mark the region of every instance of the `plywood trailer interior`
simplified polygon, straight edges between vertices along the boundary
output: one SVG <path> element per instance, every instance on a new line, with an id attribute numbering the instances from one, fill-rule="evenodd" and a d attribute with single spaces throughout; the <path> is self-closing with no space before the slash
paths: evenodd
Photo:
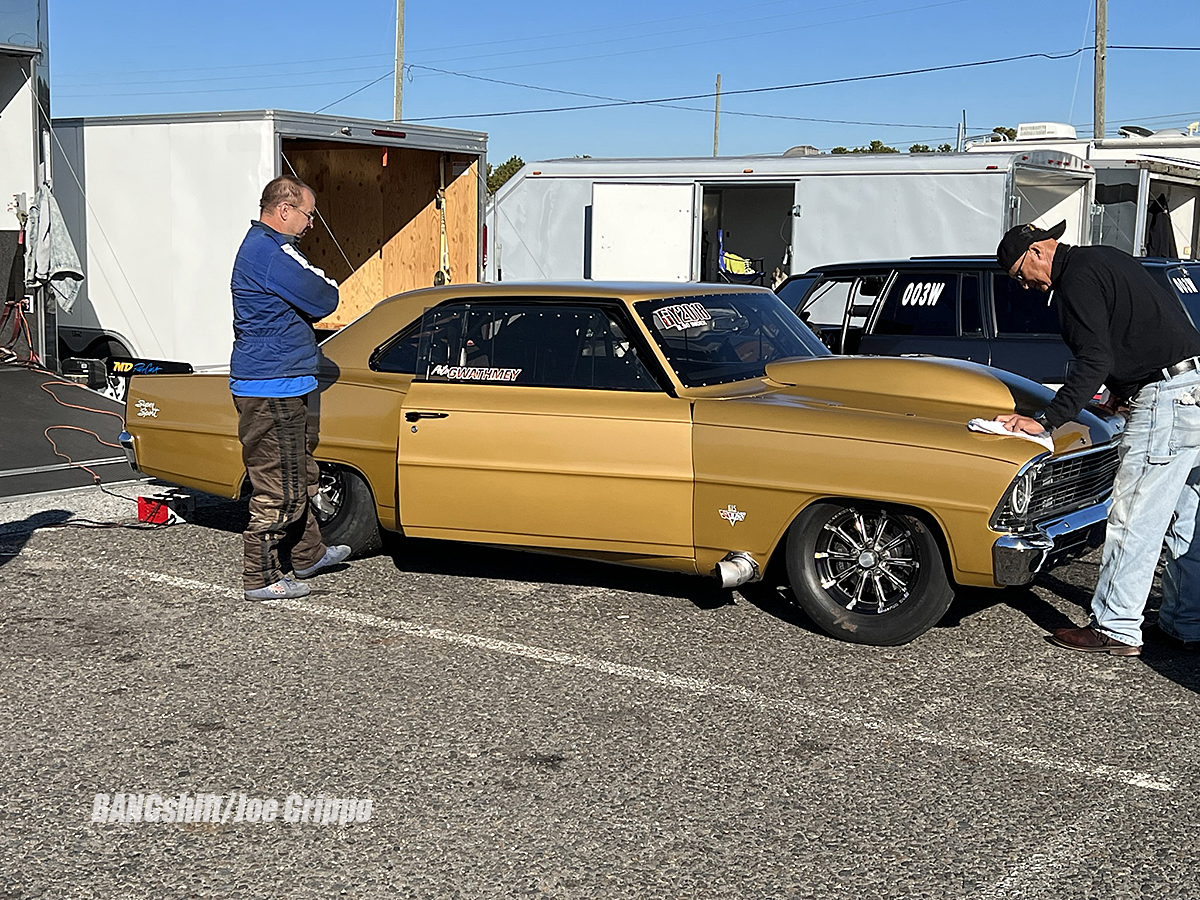
<path id="1" fill-rule="evenodd" d="M 478 281 L 479 160 L 471 155 L 398 147 L 383 147 L 300 139 L 283 139 L 283 172 L 293 172 L 315 190 L 321 219 L 302 240 L 301 247 L 308 259 L 340 284 L 341 300 L 337 312 L 317 325 L 323 328 L 343 327 L 383 299 L 401 292 L 432 286 L 441 267 L 441 215 L 436 198 L 445 173 L 445 230 L 450 279 L 454 283 Z"/>

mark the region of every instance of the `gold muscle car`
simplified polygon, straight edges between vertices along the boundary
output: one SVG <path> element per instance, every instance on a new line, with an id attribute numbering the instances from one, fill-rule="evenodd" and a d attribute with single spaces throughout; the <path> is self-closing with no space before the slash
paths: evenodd
<path id="1" fill-rule="evenodd" d="M 1052 394 L 1019 376 L 965 362 L 936 359 L 834 357 L 794 314 L 767 289 L 734 285 L 585 283 L 445 286 L 391 297 L 321 344 L 318 457 L 324 474 L 315 506 L 328 540 L 367 553 L 380 547 L 380 529 L 420 537 L 513 546 L 718 578 L 728 588 L 761 578 L 771 562 L 785 569 L 796 600 L 821 629 L 843 640 L 882 645 L 909 642 L 937 623 L 952 601 L 954 584 L 992 587 L 1028 583 L 1034 574 L 1099 542 L 1117 461 L 1114 425 L 1089 411 L 1055 431 L 1053 454 L 1033 440 L 968 431 L 968 419 L 1041 408 Z M 227 375 L 135 375 L 128 390 L 125 446 L 136 469 L 163 479 L 234 499 L 243 493 L 245 477 Z"/>

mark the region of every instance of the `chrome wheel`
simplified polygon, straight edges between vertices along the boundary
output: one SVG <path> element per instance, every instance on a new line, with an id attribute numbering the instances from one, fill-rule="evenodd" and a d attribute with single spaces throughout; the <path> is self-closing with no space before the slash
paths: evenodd
<path id="1" fill-rule="evenodd" d="M 813 552 L 813 561 L 821 587 L 840 606 L 848 611 L 871 614 L 885 614 L 896 609 L 907 601 L 915 590 L 921 571 L 917 539 L 908 521 L 884 510 L 866 512 L 848 507 L 825 522 L 817 535 Z"/>
<path id="2" fill-rule="evenodd" d="M 326 545 L 346 544 L 350 546 L 355 556 L 366 555 L 381 548 L 381 537 L 375 504 L 369 485 L 358 472 L 329 463 L 319 463 L 318 490 L 310 502 Z"/>
<path id="3" fill-rule="evenodd" d="M 319 524 L 325 525 L 337 517 L 345 502 L 345 484 L 340 470 L 327 464 L 320 464 L 320 472 L 317 493 L 312 501 L 314 514 Z"/>

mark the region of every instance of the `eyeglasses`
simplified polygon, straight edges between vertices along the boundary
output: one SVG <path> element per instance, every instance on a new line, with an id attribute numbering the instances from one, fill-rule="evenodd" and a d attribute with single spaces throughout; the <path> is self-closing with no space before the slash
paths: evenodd
<path id="1" fill-rule="evenodd" d="M 1012 276 L 1018 283 L 1023 284 L 1025 283 L 1025 277 L 1023 274 L 1023 268 L 1024 262 L 1029 251 L 1027 249 L 1022 255 L 1020 264 L 1017 270 Z"/>
<path id="2" fill-rule="evenodd" d="M 311 224 L 315 224 L 315 220 L 317 215 L 317 209 L 315 208 L 310 212 L 302 209 L 294 204 L 290 203 L 286 205 L 290 206 L 298 212 L 306 216 Z"/>

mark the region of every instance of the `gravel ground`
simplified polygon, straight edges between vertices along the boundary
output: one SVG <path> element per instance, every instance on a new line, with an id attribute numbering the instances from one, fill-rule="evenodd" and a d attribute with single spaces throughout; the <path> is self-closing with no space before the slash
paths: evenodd
<path id="1" fill-rule="evenodd" d="M 134 501 L 86 490 L 0 503 L 0 784 L 0 898 L 140 898 L 169 890 L 174 897 L 687 898 L 1183 898 L 1200 891 L 1198 796 L 1200 658 L 1151 644 L 1140 658 L 1094 657 L 1057 650 L 1042 639 L 1049 628 L 1085 621 L 1096 557 L 1041 578 L 1031 590 L 962 591 L 942 625 L 906 647 L 872 648 L 840 643 L 814 631 L 780 588 L 765 584 L 725 593 L 706 581 L 472 546 L 396 539 L 380 554 L 317 577 L 304 600 L 252 605 L 239 599 L 241 504 L 202 498 L 190 523 L 152 530 L 45 527 L 73 520 L 130 523 Z M 96 796 L 218 794 L 227 821 L 94 823 Z M 240 796 L 255 800 L 371 800 L 369 820 L 339 823 L 235 821 Z"/>

